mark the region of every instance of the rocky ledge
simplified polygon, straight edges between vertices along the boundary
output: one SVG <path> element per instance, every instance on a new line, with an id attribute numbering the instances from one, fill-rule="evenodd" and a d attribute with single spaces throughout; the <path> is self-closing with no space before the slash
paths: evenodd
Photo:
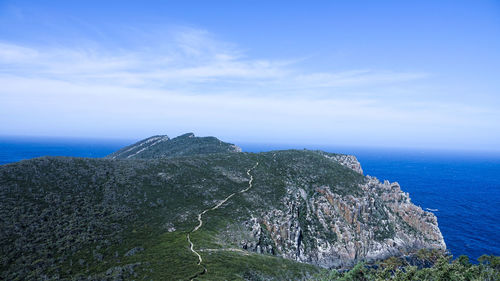
<path id="1" fill-rule="evenodd" d="M 361 260 L 369 261 L 411 254 L 423 248 L 444 250 L 446 247 L 435 216 L 412 203 L 407 193 L 402 191 L 398 183 L 381 182 L 376 178 L 364 175 L 360 164 L 354 156 L 306 150 L 290 150 L 255 153 L 243 153 L 235 146 L 212 137 L 197 138 L 191 133 L 171 139 L 166 136 L 154 136 L 118 151 L 105 159 L 43 157 L 0 166 L 0 280 L 56 279 L 61 280 L 101 280 L 117 274 L 124 278 L 163 280 L 179 280 L 187 278 L 200 270 L 197 256 L 190 250 L 186 235 L 203 220 L 203 224 L 191 237 L 194 248 L 203 258 L 208 274 L 203 278 L 233 280 L 245 275 L 262 279 L 293 280 L 303 279 L 320 268 L 346 268 Z M 270 262 L 278 271 L 266 271 Z M 225 272 L 228 263 L 232 265 L 231 273 Z"/>
<path id="2" fill-rule="evenodd" d="M 371 261 L 383 259 L 392 256 L 402 256 L 411 254 L 422 248 L 446 250 L 446 246 L 434 215 L 413 204 L 410 199 L 408 193 L 403 192 L 397 182 L 391 183 L 387 181 L 381 182 L 375 177 L 366 176 L 364 181 L 359 186 L 362 191 L 358 194 L 340 194 L 331 186 L 326 185 L 314 188 L 312 192 L 306 190 L 294 181 L 288 182 L 286 196 L 281 199 L 282 208 L 277 208 L 247 220 L 244 224 L 250 235 L 242 235 L 246 238 L 238 242 L 242 248 L 260 253 L 267 253 L 298 261 L 330 268 L 349 267 L 359 261 Z M 354 156 L 344 155 L 329 155 L 325 153 L 325 157 L 352 169 L 358 173 L 362 173 L 361 165 Z"/>

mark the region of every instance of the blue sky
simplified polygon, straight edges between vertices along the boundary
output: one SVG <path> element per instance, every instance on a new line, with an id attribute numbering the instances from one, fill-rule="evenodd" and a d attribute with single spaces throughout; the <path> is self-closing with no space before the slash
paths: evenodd
<path id="1" fill-rule="evenodd" d="M 0 1 L 0 135 L 62 136 L 116 138 L 140 138 L 156 134 L 176 135 L 189 131 L 202 135 L 213 135 L 231 141 L 305 144 L 500 150 L 500 10 L 500 1 L 129 1 Z"/>

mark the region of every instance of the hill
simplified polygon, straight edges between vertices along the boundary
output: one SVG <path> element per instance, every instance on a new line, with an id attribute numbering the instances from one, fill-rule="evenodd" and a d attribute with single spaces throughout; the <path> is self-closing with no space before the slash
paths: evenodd
<path id="1" fill-rule="evenodd" d="M 224 279 L 229 280 L 306 279 L 329 268 L 349 267 L 360 261 L 370 261 L 411 253 L 423 248 L 446 249 L 434 215 L 412 204 L 408 195 L 402 191 L 397 183 L 382 182 L 362 174 L 361 167 L 354 156 L 304 150 L 275 151 L 262 153 L 243 153 L 203 151 L 196 141 L 192 149 L 186 144 L 192 136 L 179 136 L 180 149 L 170 143 L 168 151 L 191 151 L 190 155 L 179 157 L 153 155 L 151 144 L 163 138 L 145 140 L 132 147 L 135 154 L 121 150 L 125 159 L 94 159 L 59 157 L 43 157 L 0 166 L 0 219 L 1 279 L 10 280 L 41 279 L 103 280 L 119 278 L 146 280 Z M 152 159 L 134 159 L 143 152 Z"/>
<path id="2" fill-rule="evenodd" d="M 140 141 L 117 151 L 107 156 L 107 158 L 116 159 L 145 159 L 184 156 L 216 153 L 237 152 L 241 152 L 241 149 L 233 144 L 223 142 L 214 137 L 197 137 L 192 133 L 187 133 L 172 139 L 165 135 L 153 136 Z"/>

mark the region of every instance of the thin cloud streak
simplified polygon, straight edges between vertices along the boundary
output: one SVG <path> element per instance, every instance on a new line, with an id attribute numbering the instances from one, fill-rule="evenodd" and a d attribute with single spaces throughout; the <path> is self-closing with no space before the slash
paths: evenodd
<path id="1" fill-rule="evenodd" d="M 148 88 L 167 87 L 172 83 L 176 85 L 193 83 L 218 84 L 239 82 L 248 84 L 263 83 L 287 85 L 291 88 L 310 88 L 387 83 L 419 79 L 426 76 L 419 73 L 398 73 L 358 70 L 335 73 L 303 73 L 291 61 L 279 61 L 245 58 L 242 54 L 229 44 L 220 43 L 211 38 L 207 32 L 190 29 L 183 29 L 171 33 L 167 46 L 156 50 L 146 49 L 111 51 L 95 48 L 71 47 L 47 48 L 23 46 L 6 42 L 0 43 L 0 62 L 1 72 L 24 77 L 41 77 L 68 81 L 107 84 L 125 82 L 125 86 L 134 85 Z"/>
<path id="2" fill-rule="evenodd" d="M 183 28 L 167 34 L 168 39 L 156 49 L 140 47 L 134 49 L 107 50 L 104 46 L 96 47 L 71 46 L 59 47 L 26 46 L 10 42 L 0 42 L 0 118 L 5 121 L 0 124 L 0 129 L 7 134 L 25 134 L 81 136 L 94 135 L 135 138 L 152 134 L 176 132 L 191 130 L 204 134 L 255 141 L 267 139 L 277 141 L 327 142 L 334 139 L 337 144 L 397 144 L 416 145 L 422 143 L 444 146 L 458 138 L 482 143 L 493 146 L 495 142 L 485 139 L 484 132 L 495 127 L 495 123 L 482 120 L 500 120 L 498 111 L 456 103 L 445 104 L 428 100 L 394 100 L 394 88 L 425 80 L 430 74 L 419 72 L 403 72 L 362 69 L 333 72 L 309 72 L 293 59 L 284 61 L 249 58 L 233 45 L 215 40 L 207 31 Z M 463 132 L 463 125 L 471 126 L 473 132 Z"/>

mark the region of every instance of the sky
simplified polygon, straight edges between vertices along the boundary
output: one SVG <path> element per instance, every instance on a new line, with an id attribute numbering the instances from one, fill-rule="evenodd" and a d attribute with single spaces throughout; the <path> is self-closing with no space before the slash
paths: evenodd
<path id="1" fill-rule="evenodd" d="M 213 135 L 228 141 L 243 142 L 386 147 L 406 147 L 500 151 L 500 1 L 140 1 L 0 1 L 0 136 L 51 136 L 138 139 L 164 133 L 172 137 L 189 131 L 201 136 Z"/>

